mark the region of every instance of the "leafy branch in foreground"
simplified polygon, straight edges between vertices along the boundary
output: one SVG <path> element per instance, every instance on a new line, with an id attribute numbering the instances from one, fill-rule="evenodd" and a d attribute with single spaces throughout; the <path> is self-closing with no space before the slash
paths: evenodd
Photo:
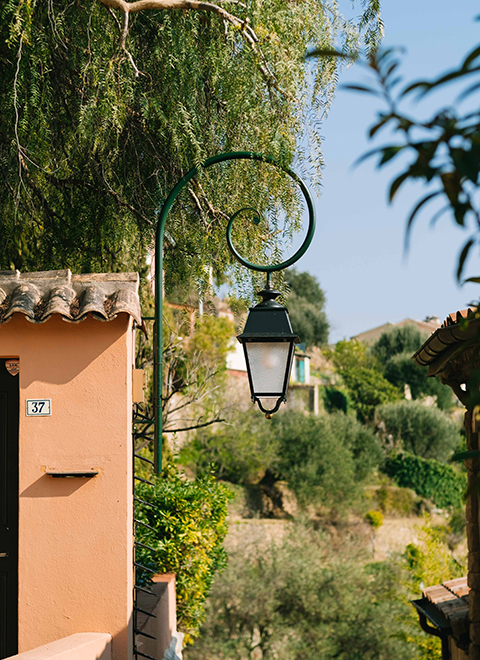
<path id="1" fill-rule="evenodd" d="M 142 544 L 137 550 L 137 561 L 148 569 L 160 572 L 171 572 L 176 574 L 177 618 L 179 627 L 186 635 L 187 644 L 197 634 L 204 617 L 205 600 L 210 590 L 215 573 L 226 565 L 226 554 L 222 544 L 227 531 L 227 504 L 233 495 L 226 486 L 217 482 L 211 474 L 204 473 L 191 482 L 178 475 L 175 468 L 170 467 L 164 470 L 161 477 L 156 477 L 154 486 L 142 483 L 136 486 L 136 495 L 143 501 L 139 504 L 137 519 L 149 526 L 141 525 L 137 527 L 136 540 Z"/>
<path id="2" fill-rule="evenodd" d="M 373 54 L 368 63 L 375 77 L 371 85 L 347 85 L 346 89 L 375 96 L 387 105 L 386 110 L 378 113 L 377 122 L 369 129 L 369 137 L 373 138 L 382 130 L 389 128 L 392 134 L 401 137 L 394 142 L 374 149 L 360 157 L 359 162 L 373 156 L 378 156 L 378 167 L 382 167 L 401 156 L 409 157 L 409 162 L 404 170 L 391 182 L 389 190 L 389 202 L 393 200 L 406 181 L 419 180 L 434 187 L 417 202 L 408 217 L 406 231 L 406 248 L 413 224 L 417 217 L 431 202 L 441 201 L 440 209 L 436 206 L 431 220 L 434 224 L 444 213 L 450 213 L 459 227 L 470 227 L 471 234 L 461 250 L 457 266 L 457 279 L 461 279 L 466 260 L 473 247 L 480 244 L 480 208 L 477 195 L 480 173 L 480 111 L 462 111 L 458 104 L 480 91 L 480 46 L 476 46 L 467 56 L 459 66 L 433 80 L 418 81 L 403 88 L 399 87 L 402 79 L 398 74 L 399 62 L 394 49 L 387 49 Z M 422 121 L 407 114 L 400 109 L 400 104 L 407 97 L 415 94 L 418 101 L 431 93 L 454 82 L 466 86 L 450 106 L 440 109 L 428 121 Z"/>

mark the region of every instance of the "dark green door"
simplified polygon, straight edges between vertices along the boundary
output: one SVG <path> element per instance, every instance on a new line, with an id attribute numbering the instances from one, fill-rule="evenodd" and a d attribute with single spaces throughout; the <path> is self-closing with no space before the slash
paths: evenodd
<path id="1" fill-rule="evenodd" d="M 7 371 L 5 359 L 0 359 L 0 660 L 18 652 L 18 455 L 19 451 L 18 438 L 19 412 L 19 375 L 12 375 Z"/>

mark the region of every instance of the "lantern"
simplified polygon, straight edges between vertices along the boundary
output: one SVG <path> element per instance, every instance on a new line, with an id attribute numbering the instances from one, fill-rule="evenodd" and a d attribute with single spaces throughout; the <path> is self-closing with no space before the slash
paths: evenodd
<path id="1" fill-rule="evenodd" d="M 281 293 L 272 289 L 266 288 L 258 294 L 262 297 L 262 301 L 250 309 L 244 330 L 237 338 L 243 345 L 252 399 L 252 402 L 257 402 L 260 408 L 268 418 L 279 409 L 281 403 L 286 401 L 287 390 L 294 356 L 294 345 L 299 342 L 299 338 L 292 330 L 287 309 L 275 300 Z"/>

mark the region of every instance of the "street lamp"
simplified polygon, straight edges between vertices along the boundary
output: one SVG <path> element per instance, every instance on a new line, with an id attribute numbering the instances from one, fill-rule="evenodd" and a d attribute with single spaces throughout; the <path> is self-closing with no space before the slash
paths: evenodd
<path id="1" fill-rule="evenodd" d="M 252 160 L 270 164 L 284 171 L 300 188 L 306 203 L 309 219 L 306 236 L 301 246 L 293 256 L 281 263 L 269 266 L 258 265 L 245 260 L 233 246 L 231 235 L 233 222 L 240 213 L 253 210 L 256 214 L 254 222 L 258 223 L 260 214 L 251 208 L 242 209 L 231 216 L 227 229 L 227 243 L 235 258 L 248 269 L 267 273 L 266 288 L 260 293 L 263 301 L 251 308 L 244 331 L 238 338 L 244 347 L 252 399 L 268 417 L 279 409 L 281 402 L 285 400 L 294 352 L 294 344 L 300 340 L 292 331 L 287 310 L 274 300 L 280 293 L 273 290 L 270 280 L 272 272 L 283 270 L 294 264 L 306 251 L 312 241 L 315 227 L 315 214 L 312 200 L 306 186 L 297 174 L 271 157 L 251 152 L 231 152 L 209 158 L 202 164 L 202 169 L 223 162 L 233 160 Z M 154 365 L 155 449 L 155 473 L 160 474 L 162 467 L 162 429 L 163 338 L 163 240 L 166 221 L 170 209 L 181 191 L 199 171 L 199 167 L 194 167 L 179 180 L 166 199 L 160 211 L 156 230 L 155 253 L 155 322 Z"/>
<path id="2" fill-rule="evenodd" d="M 259 293 L 263 300 L 250 309 L 244 330 L 237 338 L 243 346 L 252 399 L 254 403 L 258 403 L 260 410 L 265 413 L 268 420 L 279 408 L 281 403 L 285 402 L 294 354 L 294 345 L 300 341 L 298 336 L 292 331 L 287 309 L 274 300 L 281 294 L 268 286 L 271 282 L 267 281 L 267 287 Z"/>

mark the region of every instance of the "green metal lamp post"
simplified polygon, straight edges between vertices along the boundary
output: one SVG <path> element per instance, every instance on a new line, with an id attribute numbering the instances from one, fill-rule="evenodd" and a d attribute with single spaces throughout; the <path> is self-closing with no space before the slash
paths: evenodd
<path id="1" fill-rule="evenodd" d="M 315 227 L 315 216 L 313 203 L 308 190 L 297 174 L 270 157 L 251 152 L 230 152 L 207 159 L 202 165 L 202 169 L 230 160 L 251 160 L 265 162 L 277 167 L 290 176 L 300 188 L 308 209 L 309 221 L 306 236 L 301 246 L 293 256 L 281 263 L 269 266 L 258 265 L 245 260 L 233 246 L 231 235 L 233 223 L 237 216 L 245 210 L 255 211 L 255 209 L 241 209 L 231 216 L 227 229 L 227 243 L 235 258 L 243 265 L 252 270 L 267 273 L 265 289 L 261 292 L 262 302 L 251 308 L 244 331 L 237 339 L 243 344 L 252 398 L 268 418 L 277 411 L 281 403 L 285 400 L 294 353 L 294 344 L 300 340 L 292 331 L 287 310 L 274 299 L 280 294 L 271 287 L 271 273 L 291 266 L 306 252 L 313 238 Z M 160 474 L 162 467 L 162 431 L 163 336 L 163 242 L 166 219 L 172 206 L 182 189 L 197 175 L 199 168 L 195 166 L 175 185 L 161 208 L 156 231 L 155 254 L 155 318 L 154 363 L 155 452 L 155 473 Z"/>

